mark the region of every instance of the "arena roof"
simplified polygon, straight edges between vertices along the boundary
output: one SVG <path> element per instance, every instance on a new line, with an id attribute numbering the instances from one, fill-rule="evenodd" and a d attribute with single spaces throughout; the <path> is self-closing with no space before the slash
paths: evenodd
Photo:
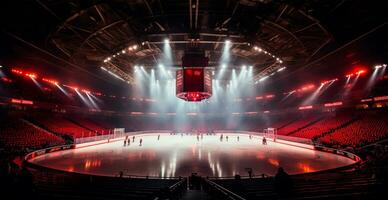
<path id="1" fill-rule="evenodd" d="M 337 73 L 343 73 L 356 65 L 374 65 L 387 57 L 386 37 L 388 21 L 383 4 L 379 1 L 366 2 L 359 0 L 355 1 L 337 0 L 332 1 L 284 0 L 280 1 L 266 0 L 215 0 L 211 1 L 181 0 L 142 0 L 130 1 L 120 0 L 80 1 L 25 0 L 21 1 L 1 1 L 1 26 L 2 31 L 0 40 L 4 47 L 0 54 L 2 62 L 18 65 L 38 66 L 42 70 L 76 80 L 82 80 L 88 84 L 100 85 L 106 89 L 127 87 L 127 86 L 100 71 L 102 66 L 111 70 L 130 83 L 133 78 L 133 69 L 134 65 L 156 66 L 163 48 L 163 42 L 167 37 L 171 43 L 174 57 L 172 66 L 180 66 L 180 59 L 187 43 L 192 39 L 199 39 L 202 47 L 210 59 L 210 65 L 217 70 L 223 46 L 226 40 L 231 40 L 231 64 L 236 68 L 245 65 L 253 65 L 256 80 L 287 66 L 287 71 L 272 78 L 266 83 L 275 88 L 289 86 L 291 78 L 294 85 L 305 81 L 307 76 L 313 79 L 324 76 L 329 77 Z"/>

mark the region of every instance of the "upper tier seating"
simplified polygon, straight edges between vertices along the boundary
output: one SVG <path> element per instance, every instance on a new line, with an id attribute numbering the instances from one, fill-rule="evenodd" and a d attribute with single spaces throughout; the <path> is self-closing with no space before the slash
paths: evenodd
<path id="1" fill-rule="evenodd" d="M 51 116 L 47 117 L 40 117 L 36 118 L 36 120 L 50 130 L 63 135 L 69 135 L 73 137 L 74 138 L 78 138 L 87 136 L 92 135 L 96 135 L 96 133 L 92 132 L 92 131 L 82 127 L 60 116 Z"/>
<path id="2" fill-rule="evenodd" d="M 93 121 L 86 118 L 76 117 L 72 117 L 72 122 L 73 122 L 83 127 L 93 131 L 93 132 L 97 132 L 98 134 L 103 135 L 109 134 L 111 133 L 111 129 L 105 127 L 99 123 L 97 123 Z"/>
<path id="3" fill-rule="evenodd" d="M 277 133 L 280 135 L 287 135 L 293 132 L 298 130 L 299 129 L 309 125 L 314 122 L 320 119 L 320 116 L 316 115 L 309 115 L 311 116 L 303 117 L 279 129 Z"/>
<path id="4" fill-rule="evenodd" d="M 341 114 L 329 116 L 311 125 L 292 134 L 291 135 L 291 136 L 312 139 L 315 137 L 319 136 L 324 133 L 334 129 L 348 122 L 353 119 L 353 116 L 349 114 L 345 113 L 341 113 Z"/>
<path id="5" fill-rule="evenodd" d="M 354 146 L 358 146 L 362 144 L 366 144 L 374 142 L 388 137 L 388 117 L 383 115 L 370 114 L 364 116 L 359 120 L 355 121 L 347 126 L 334 131 L 333 133 L 325 135 L 324 137 L 320 138 L 320 141 L 325 143 L 332 144 L 347 145 Z"/>

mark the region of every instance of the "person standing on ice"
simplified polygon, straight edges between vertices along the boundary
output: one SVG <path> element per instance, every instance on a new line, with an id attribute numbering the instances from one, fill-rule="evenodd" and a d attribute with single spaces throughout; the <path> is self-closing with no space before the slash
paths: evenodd
<path id="1" fill-rule="evenodd" d="M 142 137 L 139 142 L 139 146 L 142 146 L 142 140 L 143 142 Z"/>
<path id="2" fill-rule="evenodd" d="M 267 145 L 267 141 L 265 137 L 263 137 L 262 142 L 263 145 Z"/>

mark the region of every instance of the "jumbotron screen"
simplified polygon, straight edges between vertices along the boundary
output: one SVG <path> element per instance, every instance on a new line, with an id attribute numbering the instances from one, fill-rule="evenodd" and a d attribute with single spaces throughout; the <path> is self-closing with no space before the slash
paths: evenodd
<path id="1" fill-rule="evenodd" d="M 212 94 L 212 82 L 211 75 L 210 71 L 203 68 L 185 68 L 181 70 L 178 70 L 176 74 L 176 93 L 177 97 L 183 99 L 187 101 L 201 101 L 205 99 L 210 98 Z"/>

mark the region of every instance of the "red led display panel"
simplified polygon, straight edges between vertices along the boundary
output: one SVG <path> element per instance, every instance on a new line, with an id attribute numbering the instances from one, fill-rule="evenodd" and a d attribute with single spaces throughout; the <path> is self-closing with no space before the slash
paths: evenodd
<path id="1" fill-rule="evenodd" d="M 201 101 L 205 99 L 210 98 L 212 94 L 212 84 L 211 73 L 203 68 L 185 68 L 177 71 L 176 76 L 176 93 L 177 97 L 187 101 Z"/>

